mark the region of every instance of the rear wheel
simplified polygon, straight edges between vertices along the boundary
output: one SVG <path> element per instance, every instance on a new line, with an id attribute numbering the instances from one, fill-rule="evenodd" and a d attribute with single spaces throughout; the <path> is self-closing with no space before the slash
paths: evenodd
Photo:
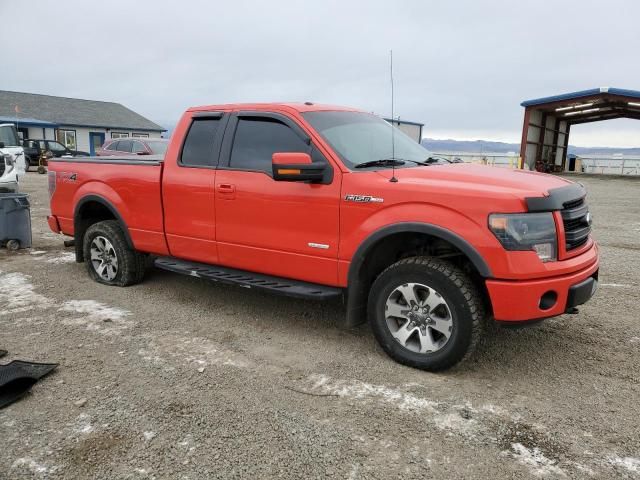
<path id="1" fill-rule="evenodd" d="M 387 268 L 374 282 L 369 297 L 369 316 L 374 334 L 382 347 L 392 358 L 400 363 L 420 369 L 434 371 L 449 368 L 471 354 L 481 334 L 481 322 L 484 316 L 483 303 L 479 292 L 469 277 L 454 265 L 441 259 L 426 257 L 412 257 L 398 262 Z"/>
<path id="2" fill-rule="evenodd" d="M 27 156 L 26 155 L 24 160 L 25 162 L 25 172 L 28 172 L 31 165 L 31 161 L 30 157 Z"/>
<path id="3" fill-rule="evenodd" d="M 138 283 L 143 279 L 146 266 L 146 256 L 128 247 L 124 231 L 118 222 L 114 220 L 107 220 L 95 224 L 88 228 L 85 234 L 83 242 L 83 251 L 88 272 L 91 278 L 100 283 L 116 286 L 126 286 Z"/>

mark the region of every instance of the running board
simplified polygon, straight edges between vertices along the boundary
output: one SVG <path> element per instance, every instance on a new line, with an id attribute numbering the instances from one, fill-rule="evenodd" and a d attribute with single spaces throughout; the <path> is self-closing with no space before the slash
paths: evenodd
<path id="1" fill-rule="evenodd" d="M 228 284 L 234 284 L 246 288 L 253 288 L 272 292 L 288 296 L 307 299 L 316 299 L 323 300 L 337 297 L 342 295 L 342 290 L 336 287 L 332 287 L 311 283 L 240 270 L 188 261 L 169 257 L 161 257 L 156 259 L 154 263 L 156 267 L 173 272 L 195 277 Z"/>

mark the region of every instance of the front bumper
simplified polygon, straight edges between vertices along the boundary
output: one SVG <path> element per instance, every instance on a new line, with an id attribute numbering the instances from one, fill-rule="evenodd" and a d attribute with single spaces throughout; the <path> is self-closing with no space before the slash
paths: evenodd
<path id="1" fill-rule="evenodd" d="M 524 281 L 487 280 L 486 284 L 492 304 L 494 318 L 499 321 L 506 322 L 519 322 L 547 318 L 563 314 L 568 310 L 589 300 L 596 292 L 599 265 L 597 260 L 593 263 L 575 272 L 555 277 Z"/>
<path id="2" fill-rule="evenodd" d="M 19 184 L 17 179 L 14 181 L 0 181 L 0 192 L 9 193 L 17 193 L 19 190 Z"/>

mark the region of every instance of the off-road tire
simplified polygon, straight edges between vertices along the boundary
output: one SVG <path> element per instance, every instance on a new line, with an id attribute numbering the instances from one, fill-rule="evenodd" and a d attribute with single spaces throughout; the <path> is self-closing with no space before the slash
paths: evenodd
<path id="1" fill-rule="evenodd" d="M 396 262 L 381 273 L 374 282 L 370 291 L 368 305 L 368 316 L 374 335 L 381 346 L 388 355 L 401 364 L 428 371 L 439 371 L 449 368 L 471 356 L 482 333 L 485 313 L 484 306 L 480 292 L 469 276 L 450 262 L 441 259 L 428 257 L 411 257 Z M 385 309 L 387 298 L 396 288 L 410 282 L 421 283 L 437 290 L 448 304 L 453 322 L 452 332 L 447 342 L 441 349 L 431 353 L 417 353 L 406 348 L 396 341 L 387 325 Z"/>
<path id="2" fill-rule="evenodd" d="M 89 227 L 85 233 L 83 241 L 83 252 L 89 276 L 95 281 L 106 285 L 123 287 L 139 283 L 143 280 L 146 268 L 146 255 L 138 252 L 132 249 L 128 246 L 125 234 L 120 224 L 114 220 L 106 220 L 94 224 Z M 94 239 L 99 236 L 101 236 L 109 240 L 115 251 L 118 263 L 117 273 L 114 279 L 110 281 L 106 280 L 98 275 L 91 261 L 91 246 Z"/>

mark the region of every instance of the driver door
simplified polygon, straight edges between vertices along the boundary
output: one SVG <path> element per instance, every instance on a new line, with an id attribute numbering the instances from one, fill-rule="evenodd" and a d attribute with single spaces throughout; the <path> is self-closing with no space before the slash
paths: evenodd
<path id="1" fill-rule="evenodd" d="M 339 225 L 340 184 L 341 178 L 339 170 L 334 168 L 294 120 L 280 113 L 256 112 L 236 112 L 230 121 L 223 145 L 220 165 L 216 173 L 215 190 L 217 210 L 216 237 L 221 264 L 240 269 L 323 284 L 337 285 L 337 264 Z M 272 155 L 277 152 L 308 152 L 315 161 L 325 161 L 331 177 L 321 183 L 273 180 Z"/>

